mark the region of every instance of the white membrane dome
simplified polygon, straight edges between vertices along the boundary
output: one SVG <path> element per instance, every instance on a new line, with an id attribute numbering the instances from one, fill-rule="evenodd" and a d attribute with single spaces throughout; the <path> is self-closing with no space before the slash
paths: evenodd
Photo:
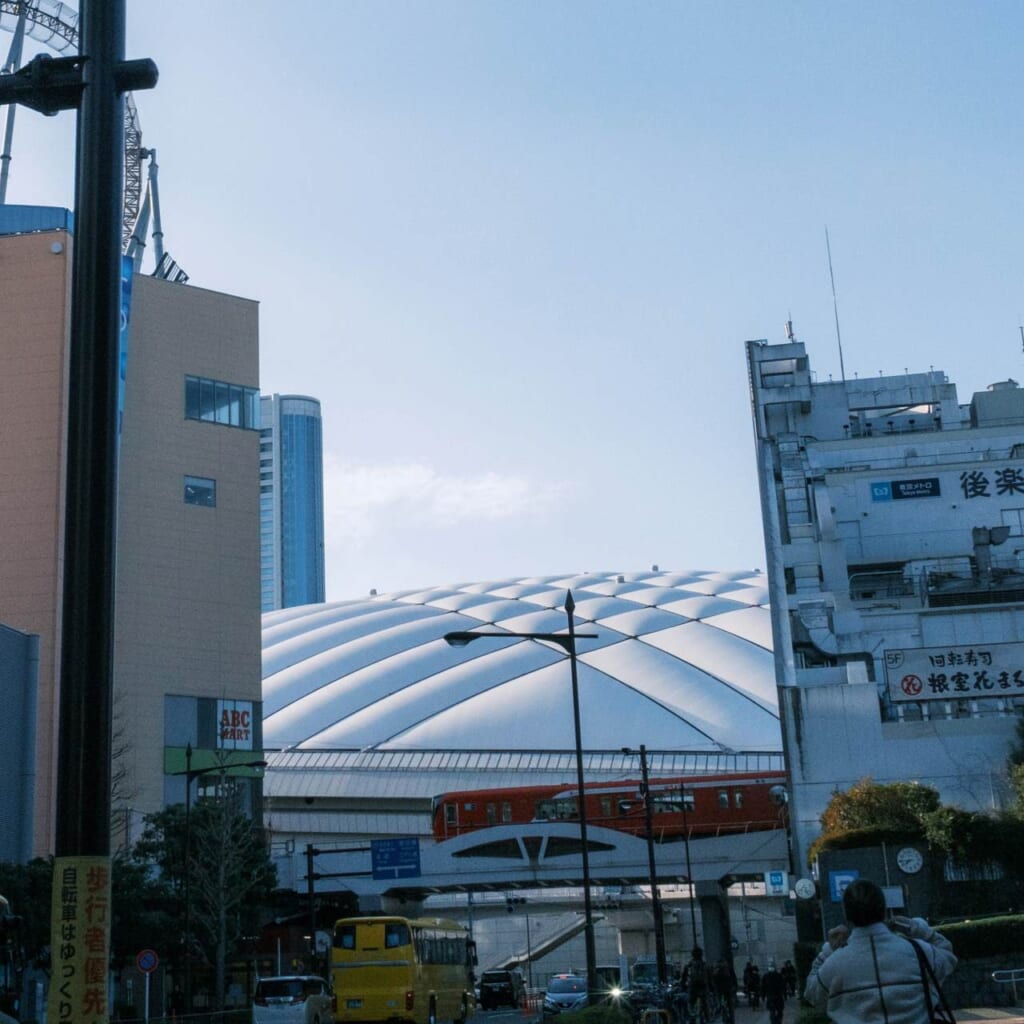
<path id="1" fill-rule="evenodd" d="M 781 751 L 766 575 L 755 571 L 654 571 L 638 573 L 588 573 L 455 585 L 282 610 L 263 615 L 263 737 L 266 750 L 389 751 L 563 751 L 574 748 L 570 664 L 561 646 L 531 640 L 483 639 L 464 647 L 449 647 L 443 635 L 456 631 L 567 632 L 566 592 L 573 592 L 576 634 L 597 633 L 597 639 L 577 638 L 582 740 L 586 751 L 614 751 L 641 744 L 660 751 L 773 752 Z"/>

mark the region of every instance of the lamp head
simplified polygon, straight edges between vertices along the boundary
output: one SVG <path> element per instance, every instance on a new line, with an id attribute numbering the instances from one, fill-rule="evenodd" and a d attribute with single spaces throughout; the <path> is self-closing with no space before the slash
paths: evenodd
<path id="1" fill-rule="evenodd" d="M 458 647 L 465 647 L 478 636 L 469 632 L 452 632 L 444 635 L 444 640 L 449 646 Z"/>

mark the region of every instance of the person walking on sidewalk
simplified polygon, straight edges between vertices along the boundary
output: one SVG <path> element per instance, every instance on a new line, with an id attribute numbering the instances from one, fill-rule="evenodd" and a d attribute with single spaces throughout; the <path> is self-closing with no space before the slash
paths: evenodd
<path id="1" fill-rule="evenodd" d="M 743 973 L 743 981 L 749 1007 L 753 1009 L 758 1009 L 760 1004 L 760 972 L 758 967 L 749 958 Z"/>
<path id="2" fill-rule="evenodd" d="M 935 931 L 921 918 L 894 918 L 891 930 L 884 922 L 886 909 L 884 894 L 876 884 L 866 879 L 855 879 L 844 891 L 842 904 L 852 930 L 844 944 L 842 935 L 834 930 L 811 967 L 804 998 L 818 1009 L 824 1009 L 835 1024 L 920 1024 L 928 1019 L 920 963 L 911 942 L 918 944 L 939 982 L 952 972 L 957 962 L 949 940 Z"/>
<path id="3" fill-rule="evenodd" d="M 786 996 L 786 986 L 784 977 L 775 964 L 774 960 L 769 960 L 768 968 L 761 980 L 761 993 L 768 1011 L 770 1024 L 782 1024 L 783 1013 Z"/>
<path id="4" fill-rule="evenodd" d="M 737 983 L 735 972 L 730 960 L 723 957 L 716 962 L 712 972 L 713 984 L 719 1000 L 723 1024 L 733 1024 L 735 1017 L 735 1003 Z"/>

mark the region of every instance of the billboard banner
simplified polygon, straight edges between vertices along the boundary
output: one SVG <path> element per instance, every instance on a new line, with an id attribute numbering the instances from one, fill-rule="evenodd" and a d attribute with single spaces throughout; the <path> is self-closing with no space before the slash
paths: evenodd
<path id="1" fill-rule="evenodd" d="M 253 750 L 253 738 L 254 706 L 252 701 L 230 700 L 217 700 L 217 717 L 218 725 L 216 748 L 231 750 Z"/>
<path id="2" fill-rule="evenodd" d="M 995 643 L 985 644 L 907 649 L 889 649 L 884 652 L 885 673 L 890 699 L 895 702 L 966 699 L 1024 694 L 1024 643 Z"/>

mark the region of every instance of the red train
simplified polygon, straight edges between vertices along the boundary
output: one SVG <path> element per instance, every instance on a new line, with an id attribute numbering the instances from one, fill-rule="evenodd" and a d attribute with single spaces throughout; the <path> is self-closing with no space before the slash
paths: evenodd
<path id="1" fill-rule="evenodd" d="M 691 836 L 774 829 L 784 826 L 787 776 L 782 772 L 724 774 L 650 779 L 650 788 L 653 835 L 659 841 Z M 433 835 L 439 841 L 492 826 L 536 822 L 578 820 L 578 789 L 574 782 L 560 785 L 529 786 L 445 793 L 433 799 Z M 588 824 L 613 829 L 641 836 L 645 834 L 645 813 L 641 782 L 637 780 L 584 783 L 585 805 Z"/>

